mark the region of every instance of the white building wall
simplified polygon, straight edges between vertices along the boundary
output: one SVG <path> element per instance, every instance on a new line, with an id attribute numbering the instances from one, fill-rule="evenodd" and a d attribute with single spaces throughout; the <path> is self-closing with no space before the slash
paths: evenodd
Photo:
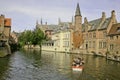
<path id="1" fill-rule="evenodd" d="M 71 32 L 69 31 L 61 31 L 58 33 L 56 33 L 52 35 L 52 39 L 54 42 L 54 46 L 42 46 L 42 50 L 52 51 L 61 52 L 70 52 L 71 46 L 71 39 L 70 41 L 71 37 L 70 39 Z"/>

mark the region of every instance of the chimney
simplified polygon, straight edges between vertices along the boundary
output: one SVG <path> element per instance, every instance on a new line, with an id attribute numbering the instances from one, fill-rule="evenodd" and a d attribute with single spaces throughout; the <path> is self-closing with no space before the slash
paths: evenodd
<path id="1" fill-rule="evenodd" d="M 84 23 L 88 23 L 88 21 L 86 17 L 84 19 Z"/>
<path id="2" fill-rule="evenodd" d="M 5 15 L 1 14 L 0 16 L 3 18 L 5 18 Z"/>
<path id="3" fill-rule="evenodd" d="M 61 19 L 59 17 L 58 19 L 58 24 L 60 24 L 61 23 Z"/>
<path id="4" fill-rule="evenodd" d="M 72 15 L 72 23 L 74 23 L 74 19 Z"/>
<path id="5" fill-rule="evenodd" d="M 45 25 L 47 25 L 47 22 L 45 22 Z"/>
<path id="6" fill-rule="evenodd" d="M 106 16 L 105 12 L 102 12 L 102 20 L 105 20 Z"/>
<path id="7" fill-rule="evenodd" d="M 36 21 L 36 25 L 38 25 L 39 24 L 37 19 Z"/>
<path id="8" fill-rule="evenodd" d="M 41 23 L 40 21 L 41 25 L 43 24 L 42 19 L 41 17 Z"/>
<path id="9" fill-rule="evenodd" d="M 115 17 L 115 10 L 112 10 L 111 14 L 111 18 Z"/>

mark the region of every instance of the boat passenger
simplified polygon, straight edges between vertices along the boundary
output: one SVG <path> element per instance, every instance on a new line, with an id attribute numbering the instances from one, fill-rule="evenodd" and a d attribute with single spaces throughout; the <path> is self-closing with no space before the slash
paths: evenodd
<path id="1" fill-rule="evenodd" d="M 83 59 L 80 57 L 76 58 L 74 58 L 73 61 L 72 65 L 75 66 L 79 66 L 83 64 L 83 60 L 82 62 Z"/>
<path id="2" fill-rule="evenodd" d="M 76 66 L 76 62 L 73 60 L 72 66 Z"/>

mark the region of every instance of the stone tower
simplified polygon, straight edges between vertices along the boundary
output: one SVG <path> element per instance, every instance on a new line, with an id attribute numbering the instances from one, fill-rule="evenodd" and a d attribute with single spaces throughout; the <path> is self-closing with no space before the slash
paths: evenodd
<path id="1" fill-rule="evenodd" d="M 80 10 L 79 3 L 77 3 L 77 5 L 75 15 L 75 29 L 73 30 L 78 31 L 80 31 L 81 33 L 82 29 L 82 18 Z"/>
<path id="2" fill-rule="evenodd" d="M 74 26 L 73 39 L 73 49 L 80 49 L 82 44 L 83 44 L 83 40 L 82 29 L 82 18 L 80 10 L 79 3 L 77 3 L 77 5 L 75 15 L 75 22 Z"/>

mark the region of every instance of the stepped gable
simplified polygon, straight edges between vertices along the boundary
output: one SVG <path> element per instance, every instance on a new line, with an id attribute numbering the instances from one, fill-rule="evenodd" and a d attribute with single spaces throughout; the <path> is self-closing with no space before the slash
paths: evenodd
<path id="1" fill-rule="evenodd" d="M 116 24 L 113 24 L 113 25 L 108 34 L 109 35 L 120 35 L 120 23 Z"/>

